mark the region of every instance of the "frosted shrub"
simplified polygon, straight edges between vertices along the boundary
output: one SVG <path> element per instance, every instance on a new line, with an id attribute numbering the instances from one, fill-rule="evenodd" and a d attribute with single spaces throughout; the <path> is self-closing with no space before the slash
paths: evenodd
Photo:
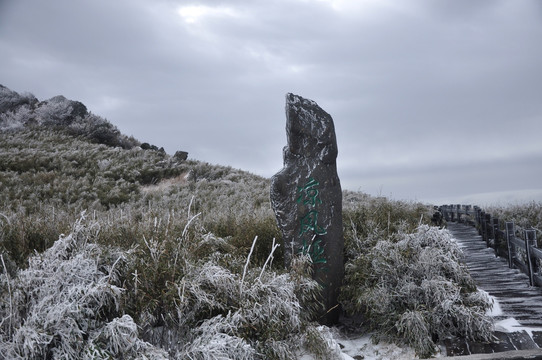
<path id="1" fill-rule="evenodd" d="M 122 317 L 114 319 L 101 328 L 100 331 L 95 331 L 85 347 L 82 357 L 85 360 L 120 358 L 126 358 L 155 360 L 170 359 L 166 351 L 157 348 L 139 339 L 138 334 L 138 327 L 129 315 L 123 315 Z"/>
<path id="2" fill-rule="evenodd" d="M 343 358 L 339 344 L 334 339 L 330 329 L 324 326 L 310 326 L 306 332 L 305 344 L 306 348 L 311 350 L 316 359 L 321 360 L 342 360 Z"/>
<path id="3" fill-rule="evenodd" d="M 68 100 L 62 96 L 56 96 L 46 101 L 40 102 L 34 112 L 35 115 L 39 124 L 50 125 L 68 125 L 73 122 L 74 114 L 74 106 L 75 102 Z"/>
<path id="4" fill-rule="evenodd" d="M 342 293 L 343 304 L 350 313 L 364 312 L 368 322 L 380 335 L 404 340 L 416 349 L 419 355 L 426 357 L 436 351 L 435 341 L 453 336 L 460 336 L 475 340 L 490 340 L 492 323 L 485 313 L 492 306 L 488 298 L 476 290 L 476 287 L 465 266 L 460 263 L 460 250 L 447 231 L 421 224 L 414 234 L 398 233 L 398 241 L 381 240 L 373 247 L 349 262 L 346 267 L 346 283 Z"/>
<path id="5" fill-rule="evenodd" d="M 239 295 L 239 277 L 226 269 L 212 263 L 207 263 L 199 267 L 193 266 L 179 284 L 180 297 L 177 307 L 180 325 L 191 326 L 203 317 L 223 312 L 227 313 L 230 309 L 226 308 L 237 303 Z"/>
<path id="6" fill-rule="evenodd" d="M 176 358 L 180 360 L 183 359 L 205 360 L 226 359 L 253 360 L 256 355 L 256 350 L 243 339 L 233 334 L 233 330 L 238 326 L 240 321 L 239 314 L 235 314 L 233 317 L 229 315 L 225 317 L 219 315 L 203 322 L 195 331 L 195 336 L 185 349 L 178 354 Z"/>
<path id="7" fill-rule="evenodd" d="M 18 129 L 23 127 L 32 117 L 32 111 L 29 105 L 22 105 L 15 110 L 2 113 L 0 113 L 0 130 L 4 131 L 12 129 Z"/>
<path id="8" fill-rule="evenodd" d="M 400 334 L 406 334 L 410 345 L 414 347 L 418 353 L 429 355 L 435 351 L 435 346 L 430 335 L 429 325 L 427 322 L 423 312 L 415 310 L 408 310 L 402 313 L 395 325 Z"/>
<path id="9" fill-rule="evenodd" d="M 246 272 L 236 273 L 223 266 L 217 264 L 216 259 L 209 258 L 208 262 L 189 265 L 185 276 L 178 282 L 177 321 L 181 333 L 190 340 L 180 345 L 176 358 L 211 359 L 293 359 L 307 337 L 310 316 L 301 304 L 298 294 L 306 301 L 316 298 L 317 284 L 309 276 L 294 276 L 288 273 L 278 274 L 270 270 L 254 267 L 245 268 Z M 317 351 L 326 352 L 329 345 L 322 341 L 314 347 Z"/>
<path id="10" fill-rule="evenodd" d="M 3 320 L 0 329 L 3 340 L 0 344 L 0 352 L 10 359 L 27 359 L 60 358 L 79 359 L 85 354 L 104 355 L 103 358 L 134 353 L 141 348 L 152 348 L 137 338 L 137 328 L 130 318 L 126 316 L 108 321 L 118 310 L 119 300 L 124 290 L 119 287 L 118 268 L 125 259 L 120 253 L 102 248 L 91 241 L 98 228 L 83 226 L 79 220 L 70 235 L 60 237 L 51 248 L 30 258 L 28 268 L 17 273 L 13 280 L 2 276 L 2 282 L 10 281 L 10 292 L 2 294 L 0 305 L 0 316 Z"/>
<path id="11" fill-rule="evenodd" d="M 103 341 L 108 351 L 115 356 L 121 355 L 123 352 L 132 350 L 137 345 L 138 335 L 137 326 L 129 315 L 124 315 L 120 318 L 115 318 L 104 326 L 100 334 L 104 341 Z"/>
<path id="12" fill-rule="evenodd" d="M 34 105 L 37 101 L 34 95 L 30 93 L 24 93 L 20 94 L 0 84 L 0 113 L 11 111 L 15 111 L 19 107 L 23 105 Z"/>

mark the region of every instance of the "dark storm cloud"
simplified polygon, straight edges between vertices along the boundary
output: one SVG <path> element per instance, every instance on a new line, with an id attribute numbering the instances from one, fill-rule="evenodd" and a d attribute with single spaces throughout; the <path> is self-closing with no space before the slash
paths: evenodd
<path id="1" fill-rule="evenodd" d="M 84 102 L 91 111 L 110 120 L 125 133 L 166 148 L 171 153 L 182 148 L 195 159 L 239 167 L 268 177 L 280 169 L 285 141 L 284 95 L 289 91 L 313 99 L 334 117 L 339 147 L 339 173 L 345 188 L 426 201 L 466 198 L 476 199 L 476 194 L 487 193 L 512 199 L 515 190 L 524 197 L 541 195 L 535 179 L 540 178 L 542 146 L 538 140 L 542 129 L 542 72 L 539 65 L 542 59 L 542 7 L 537 0 L 513 1 L 419 0 L 415 1 L 335 0 L 211 1 L 161 1 L 133 0 L 78 2 L 64 0 L 40 1 L 20 0 L 0 5 L 0 83 L 18 91 L 30 91 L 41 99 L 60 94 Z M 530 176 L 528 181 L 516 177 L 495 175 L 502 166 Z M 485 179 L 492 184 L 488 191 L 478 185 Z M 465 173 L 471 173 L 477 181 L 469 181 Z"/>

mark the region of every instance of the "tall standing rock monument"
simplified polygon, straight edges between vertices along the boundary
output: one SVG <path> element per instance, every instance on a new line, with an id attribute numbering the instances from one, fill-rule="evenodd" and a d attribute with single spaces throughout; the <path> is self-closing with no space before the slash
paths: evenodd
<path id="1" fill-rule="evenodd" d="M 283 150 L 284 168 L 271 178 L 271 203 L 283 236 L 286 267 L 290 267 L 293 256 L 301 253 L 308 254 L 311 258 L 313 266 L 313 278 L 322 286 L 321 299 L 323 306 L 319 314 L 319 322 L 326 324 L 337 323 L 340 310 L 337 300 L 344 273 L 343 254 L 342 203 L 342 193 L 336 167 L 336 160 L 338 152 L 333 120 L 331 116 L 319 107 L 316 102 L 288 93 L 286 97 L 286 121 L 287 145 Z"/>

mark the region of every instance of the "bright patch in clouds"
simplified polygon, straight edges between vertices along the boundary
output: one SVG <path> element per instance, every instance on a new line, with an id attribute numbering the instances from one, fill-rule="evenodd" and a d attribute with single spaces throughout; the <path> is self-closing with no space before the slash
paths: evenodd
<path id="1" fill-rule="evenodd" d="M 389 1 L 385 0 L 316 0 L 317 2 L 324 3 L 330 6 L 334 10 L 338 12 L 349 12 L 353 11 L 358 12 L 362 12 L 366 11 L 370 9 L 381 7 L 388 7 L 391 5 Z"/>
<path id="2" fill-rule="evenodd" d="M 203 5 L 190 5 L 188 6 L 182 6 L 177 9 L 178 14 L 182 17 L 184 21 L 190 24 L 196 23 L 204 18 L 209 17 L 237 17 L 238 13 L 234 10 L 230 8 L 226 7 L 215 7 Z"/>
<path id="3" fill-rule="evenodd" d="M 110 96 L 101 96 L 95 104 L 91 107 L 95 113 L 99 113 L 103 112 L 104 113 L 118 109 L 127 104 L 127 102 L 121 98 Z"/>

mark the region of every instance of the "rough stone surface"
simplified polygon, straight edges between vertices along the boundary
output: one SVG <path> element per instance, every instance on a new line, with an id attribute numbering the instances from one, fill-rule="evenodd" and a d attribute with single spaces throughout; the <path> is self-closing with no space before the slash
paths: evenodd
<path id="1" fill-rule="evenodd" d="M 288 93 L 286 97 L 286 129 L 288 145 L 283 149 L 284 165 L 282 170 L 273 176 L 271 186 L 271 203 L 284 239 L 285 266 L 289 267 L 293 256 L 300 253 L 310 254 L 313 264 L 313 277 L 322 287 L 322 301 L 324 306 L 320 312 L 319 322 L 329 324 L 337 322 L 339 313 L 337 298 L 344 273 L 343 254 L 342 205 L 342 192 L 336 168 L 336 160 L 338 152 L 333 119 L 313 101 Z"/>
<path id="2" fill-rule="evenodd" d="M 176 151 L 175 155 L 174 153 L 174 158 L 178 160 L 183 161 L 187 160 L 188 156 L 188 152 L 184 151 Z"/>

